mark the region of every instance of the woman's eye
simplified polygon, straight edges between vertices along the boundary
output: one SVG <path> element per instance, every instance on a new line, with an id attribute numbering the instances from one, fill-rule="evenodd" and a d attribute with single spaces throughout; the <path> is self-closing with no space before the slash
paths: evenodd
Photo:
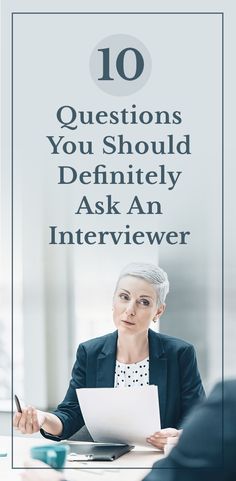
<path id="1" fill-rule="evenodd" d="M 150 302 L 146 299 L 140 299 L 139 303 L 140 301 L 140 305 L 141 304 L 145 306 L 149 306 L 150 304 Z"/>
<path id="2" fill-rule="evenodd" d="M 123 300 L 128 300 L 129 298 L 127 294 L 123 293 L 122 293 L 118 296 Z"/>

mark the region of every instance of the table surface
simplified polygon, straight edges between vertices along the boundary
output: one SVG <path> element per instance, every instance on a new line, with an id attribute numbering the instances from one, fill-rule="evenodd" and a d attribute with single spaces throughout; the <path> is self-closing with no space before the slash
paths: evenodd
<path id="1" fill-rule="evenodd" d="M 164 455 L 153 448 L 137 447 L 130 452 L 111 462 L 81 462 L 75 461 L 66 463 L 66 469 L 63 476 L 72 481 L 92 481 L 101 479 L 101 475 L 105 480 L 110 481 L 112 476 L 112 481 L 141 481 L 151 468 L 154 462 L 162 459 Z M 13 436 L 13 452 L 12 447 L 11 437 L 5 436 L 0 436 L 0 451 L 7 451 L 7 457 L 0 457 L 0 473 L 5 475 L 0 477 L 6 481 L 20 481 L 20 473 L 23 468 L 24 460 L 30 457 L 29 452 L 32 446 L 51 444 L 51 441 L 39 438 L 26 436 Z M 48 481 L 50 480 L 48 475 Z"/>

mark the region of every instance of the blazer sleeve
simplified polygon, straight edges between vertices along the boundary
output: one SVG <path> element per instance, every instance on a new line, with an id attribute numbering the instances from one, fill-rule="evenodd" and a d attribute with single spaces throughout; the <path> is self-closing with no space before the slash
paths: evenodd
<path id="1" fill-rule="evenodd" d="M 76 390 L 78 388 L 82 388 L 86 387 L 86 352 L 82 343 L 78 348 L 77 352 L 76 361 L 73 368 L 71 380 L 65 397 L 63 401 L 58 406 L 53 413 L 61 420 L 63 426 L 63 430 L 60 436 L 55 436 L 50 434 L 46 432 L 42 429 L 40 431 L 43 436 L 52 440 L 59 441 L 63 439 L 67 439 L 73 435 L 77 431 L 85 424 L 78 401 Z"/>
<path id="2" fill-rule="evenodd" d="M 178 428 L 182 427 L 183 422 L 186 417 L 194 406 L 205 400 L 205 394 L 200 375 L 198 369 L 196 355 L 194 347 L 190 344 L 180 353 L 180 370 L 181 392 L 181 404 L 180 420 L 178 424 Z"/>

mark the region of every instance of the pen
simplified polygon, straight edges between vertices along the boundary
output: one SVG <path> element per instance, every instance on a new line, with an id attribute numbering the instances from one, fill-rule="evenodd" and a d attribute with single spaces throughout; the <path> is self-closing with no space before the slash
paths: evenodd
<path id="1" fill-rule="evenodd" d="M 19 399 L 17 395 L 14 395 L 15 402 L 16 406 L 18 412 L 22 413 L 22 410 L 21 405 Z"/>

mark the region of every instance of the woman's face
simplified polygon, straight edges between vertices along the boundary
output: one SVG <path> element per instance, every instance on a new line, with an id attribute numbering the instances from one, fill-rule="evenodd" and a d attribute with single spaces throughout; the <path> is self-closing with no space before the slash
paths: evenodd
<path id="1" fill-rule="evenodd" d="M 128 334 L 136 334 L 147 331 L 152 320 L 157 316 L 159 317 L 164 311 L 164 306 L 157 308 L 157 294 L 153 286 L 143 279 L 131 276 L 125 276 L 119 281 L 113 300 L 113 317 L 114 323 L 117 329 L 122 332 L 126 332 Z"/>

